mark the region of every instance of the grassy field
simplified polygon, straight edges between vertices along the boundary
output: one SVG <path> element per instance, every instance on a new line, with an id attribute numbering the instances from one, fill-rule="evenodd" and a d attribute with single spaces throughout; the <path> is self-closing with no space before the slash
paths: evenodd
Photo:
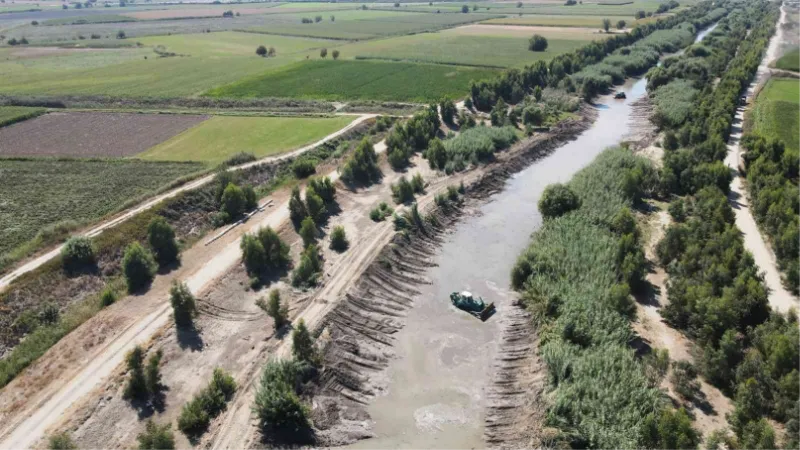
<path id="1" fill-rule="evenodd" d="M 246 152 L 261 157 L 282 153 L 312 143 L 337 130 L 342 128 L 354 120 L 353 116 L 340 116 L 329 118 L 288 118 L 266 117 L 230 117 L 216 116 L 136 156 L 146 160 L 175 161 L 200 161 L 210 165 L 215 165 L 240 152 Z"/>
<path id="2" fill-rule="evenodd" d="M 211 90 L 206 95 L 217 97 L 246 98 L 273 97 L 310 98 L 331 100 L 366 99 L 392 101 L 411 101 L 426 102 L 436 100 L 445 95 L 455 98 L 464 96 L 468 91 L 470 81 L 488 78 L 496 75 L 495 70 L 436 65 L 363 61 L 343 61 L 317 60 L 298 63 L 272 72 Z"/>
<path id="3" fill-rule="evenodd" d="M 772 78 L 758 95 L 753 113 L 754 130 L 766 136 L 779 138 L 785 142 L 788 148 L 800 149 L 800 113 L 798 109 L 800 105 L 800 82 L 795 79 L 778 79 Z"/>
<path id="4" fill-rule="evenodd" d="M 597 36 L 577 30 L 573 33 L 545 29 L 533 31 L 506 30 L 501 27 L 479 26 L 475 25 L 438 32 L 405 36 L 346 45 L 339 48 L 343 58 L 368 58 L 496 67 L 521 67 L 537 60 L 549 60 L 557 55 L 571 51 Z M 550 41 L 546 52 L 530 52 L 527 48 L 530 35 L 535 32 L 543 35 Z"/>
<path id="5" fill-rule="evenodd" d="M 775 67 L 780 69 L 798 72 L 800 72 L 800 48 L 794 48 L 786 53 L 779 59 L 775 62 Z"/>
<path id="6" fill-rule="evenodd" d="M 0 198 L 4 199 L 0 212 L 0 259 L 17 247 L 35 237 L 40 230 L 64 221 L 85 222 L 96 220 L 116 210 L 129 201 L 151 193 L 179 178 L 202 169 L 204 165 L 192 163 L 161 163 L 127 160 L 93 160 L 25 159 L 0 159 L 0 175 L 4 181 L 0 185 Z"/>
<path id="7" fill-rule="evenodd" d="M 46 110 L 43 108 L 11 106 L 0 106 L 0 127 L 8 125 L 32 118 L 41 114 Z"/>
<path id="8" fill-rule="evenodd" d="M 600 17 L 596 16 L 560 15 L 547 15 L 531 14 L 528 15 L 491 19 L 481 23 L 487 24 L 500 25 L 546 26 L 557 27 L 584 27 L 598 29 L 602 28 L 602 19 L 607 18 L 611 20 L 614 27 L 619 20 L 625 20 L 627 28 L 639 24 L 644 24 L 658 19 L 656 18 L 649 18 L 636 20 L 631 16 L 608 16 Z"/>
<path id="9" fill-rule="evenodd" d="M 136 20 L 134 18 L 117 14 L 105 14 L 101 15 L 93 15 L 74 17 L 67 17 L 47 20 L 42 23 L 42 25 L 50 26 L 67 25 L 74 25 L 98 23 L 113 23 L 132 22 Z"/>
<path id="10" fill-rule="evenodd" d="M 181 35 L 147 37 L 138 39 L 143 45 L 154 47 L 163 46 L 168 51 L 183 55 L 202 57 L 254 56 L 256 48 L 260 45 L 275 48 L 278 56 L 286 56 L 311 49 L 330 46 L 331 42 L 326 40 L 279 36 L 267 36 L 262 34 L 235 32 L 221 32 L 219 33 L 185 34 Z"/>

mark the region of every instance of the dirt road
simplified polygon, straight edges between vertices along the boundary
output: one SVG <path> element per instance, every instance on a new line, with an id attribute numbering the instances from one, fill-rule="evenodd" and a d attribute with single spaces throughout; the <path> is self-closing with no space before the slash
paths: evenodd
<path id="1" fill-rule="evenodd" d="M 769 63 L 777 57 L 781 42 L 783 38 L 783 29 L 782 24 L 786 22 L 787 11 L 782 6 L 781 14 L 776 33 L 771 39 L 765 55 L 759 67 L 755 78 L 749 86 L 746 93 L 747 99 L 746 105 L 737 108 L 728 145 L 728 154 L 724 163 L 733 171 L 734 177 L 731 184 L 731 190 L 728 197 L 735 214 L 736 225 L 743 234 L 745 248 L 753 255 L 756 264 L 763 273 L 765 282 L 770 291 L 769 300 L 771 306 L 778 311 L 786 312 L 791 308 L 797 308 L 799 304 L 797 299 L 783 286 L 774 253 L 759 229 L 750 208 L 748 194 L 745 185 L 746 181 L 739 170 L 741 162 L 742 149 L 740 145 L 745 110 L 754 102 L 757 89 L 769 79 L 770 74 Z"/>
<path id="2" fill-rule="evenodd" d="M 83 361 L 76 375 L 70 379 L 54 381 L 33 398 L 25 398 L 26 410 L 5 418 L 0 434 L 0 448 L 18 449 L 32 447 L 44 434 L 50 426 L 60 420 L 69 408 L 110 376 L 123 361 L 125 354 L 136 345 L 147 341 L 171 319 L 171 308 L 165 295 L 160 301 L 161 305 L 154 311 L 127 327 L 122 334 L 112 338 L 89 360 Z M 239 242 L 244 231 L 270 226 L 276 229 L 289 220 L 288 203 L 287 199 L 256 220 L 252 220 L 219 244 L 219 250 L 214 249 L 208 260 L 195 271 L 183 279 L 194 294 L 199 295 L 240 261 Z M 328 136 L 325 140 L 334 138 L 372 115 L 367 115 L 360 118 L 338 132 Z M 385 145 L 381 142 L 375 146 L 376 151 L 385 151 Z M 296 154 L 309 149 L 305 147 L 291 153 Z M 332 178 L 338 178 L 338 174 L 334 173 Z M 241 167 L 250 167 L 253 163 Z"/>
<path id="3" fill-rule="evenodd" d="M 164 200 L 174 197 L 183 192 L 195 189 L 208 183 L 214 179 L 214 174 L 202 177 L 159 195 L 137 206 L 101 223 L 82 233 L 85 237 L 93 237 L 133 217 L 142 212 L 152 208 Z M 342 135 L 364 121 L 376 116 L 375 114 L 364 114 L 357 118 L 347 126 L 333 133 L 314 143 L 282 155 L 265 158 L 238 166 L 232 167 L 228 170 L 239 170 L 266 163 L 279 161 L 283 159 L 297 156 L 323 143 Z M 60 254 L 63 244 L 31 260 L 0 278 L 0 292 L 2 292 L 17 278 L 40 267 Z"/>

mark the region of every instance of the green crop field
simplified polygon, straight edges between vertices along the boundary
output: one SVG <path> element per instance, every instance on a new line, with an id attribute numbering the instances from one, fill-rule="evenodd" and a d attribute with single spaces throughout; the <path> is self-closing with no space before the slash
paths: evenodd
<path id="1" fill-rule="evenodd" d="M 505 25 L 540 26 L 563 27 L 584 27 L 598 29 L 602 28 L 602 19 L 607 18 L 611 20 L 613 26 L 615 26 L 619 20 L 625 20 L 628 28 L 638 24 L 644 24 L 656 20 L 656 18 L 650 18 L 635 20 L 631 15 L 621 16 L 606 16 L 600 17 L 596 16 L 560 15 L 529 14 L 521 16 L 512 16 L 504 18 L 491 19 L 481 23 L 486 24 Z"/>
<path id="2" fill-rule="evenodd" d="M 775 66 L 780 69 L 798 72 L 800 72 L 800 48 L 795 48 L 785 53 L 781 58 L 776 61 Z"/>
<path id="3" fill-rule="evenodd" d="M 331 46 L 331 42 L 327 40 L 280 36 L 269 36 L 261 34 L 236 32 L 222 32 L 218 33 L 187 34 L 179 35 L 146 37 L 136 40 L 144 45 L 154 47 L 161 45 L 169 52 L 200 57 L 255 56 L 255 50 L 260 45 L 275 48 L 278 56 L 290 55 L 311 49 Z"/>
<path id="4" fill-rule="evenodd" d="M 560 54 L 574 50 L 597 36 L 584 32 L 571 33 L 550 31 L 546 29 L 527 32 L 521 32 L 517 30 L 505 30 L 501 27 L 481 26 L 469 26 L 435 33 L 428 33 L 350 44 L 338 48 L 343 58 L 384 59 L 450 64 L 498 67 L 521 67 L 538 60 L 548 60 Z M 535 32 L 548 37 L 549 45 L 545 52 L 531 52 L 527 50 L 529 37 Z"/>
<path id="5" fill-rule="evenodd" d="M 73 25 L 99 23 L 111 23 L 132 22 L 137 20 L 131 17 L 115 14 L 104 14 L 102 15 L 94 15 L 74 17 L 67 17 L 55 19 L 51 19 L 43 22 L 42 25 L 52 26 L 63 25 Z"/>
<path id="6" fill-rule="evenodd" d="M 43 113 L 46 110 L 43 108 L 11 106 L 0 106 L 0 127 L 8 125 L 35 117 Z"/>
<path id="7" fill-rule="evenodd" d="M 326 118 L 234 117 L 216 116 L 136 156 L 146 160 L 179 161 L 201 161 L 210 165 L 217 165 L 238 152 L 246 152 L 261 157 L 278 154 L 310 144 L 342 128 L 354 120 L 353 116 L 339 116 Z"/>
<path id="8" fill-rule="evenodd" d="M 120 208 L 127 202 L 152 193 L 177 179 L 202 169 L 204 165 L 192 163 L 159 163 L 128 160 L 6 159 L 0 159 L 0 176 L 4 180 L 0 185 L 0 196 L 3 200 L 3 206 L 0 210 L 0 259 L 8 253 L 25 242 L 33 239 L 40 230 L 61 222 L 70 221 L 81 223 L 96 220 Z"/>
<path id="9" fill-rule="evenodd" d="M 390 101 L 410 101 L 427 102 L 436 100 L 446 95 L 455 98 L 467 95 L 470 80 L 490 78 L 496 75 L 495 70 L 440 65 L 363 61 L 343 61 L 317 60 L 303 62 L 211 90 L 206 95 L 217 97 L 243 98 L 280 97 L 337 100 L 368 99 Z"/>
<path id="10" fill-rule="evenodd" d="M 754 125 L 754 130 L 766 136 L 779 138 L 785 142 L 788 148 L 800 149 L 800 107 L 800 80 L 794 79 L 778 79 L 772 78 L 758 95 L 753 113 Z"/>

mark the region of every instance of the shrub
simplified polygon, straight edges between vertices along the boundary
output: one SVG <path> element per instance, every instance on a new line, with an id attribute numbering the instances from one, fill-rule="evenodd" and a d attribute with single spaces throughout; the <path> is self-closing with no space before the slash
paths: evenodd
<path id="1" fill-rule="evenodd" d="M 538 34 L 534 34 L 529 40 L 528 50 L 536 52 L 541 52 L 546 50 L 548 46 L 548 42 L 546 38 Z"/>
<path id="2" fill-rule="evenodd" d="M 76 445 L 73 441 L 70 435 L 66 432 L 62 432 L 50 436 L 48 442 L 48 448 L 51 450 L 71 450 L 78 449 Z"/>
<path id="3" fill-rule="evenodd" d="M 261 45 L 259 45 L 256 50 L 256 54 L 259 56 L 265 57 L 267 54 L 267 49 L 265 46 Z"/>
<path id="4" fill-rule="evenodd" d="M 171 424 L 157 425 L 152 419 L 148 419 L 145 427 L 145 431 L 137 436 L 140 450 L 173 449 L 175 448 L 174 436 L 171 429 Z"/>
<path id="5" fill-rule="evenodd" d="M 281 305 L 280 293 L 277 289 L 273 289 L 270 291 L 268 303 L 265 303 L 262 298 L 257 301 L 257 305 L 270 317 L 274 320 L 274 328 L 277 330 L 283 327 L 288 321 L 288 313 L 289 315 L 288 305 Z"/>
<path id="6" fill-rule="evenodd" d="M 123 270 L 127 283 L 129 292 L 134 292 L 146 286 L 153 280 L 158 266 L 151 252 L 145 248 L 138 242 L 135 241 L 127 246 L 124 252 L 122 263 Z"/>
<path id="7" fill-rule="evenodd" d="M 94 264 L 95 258 L 94 249 L 90 238 L 82 236 L 76 236 L 68 239 L 62 248 L 61 254 L 64 267 L 68 270 L 75 270 L 85 266 Z"/>
<path id="8" fill-rule="evenodd" d="M 308 216 L 301 222 L 304 223 L 307 219 L 311 219 L 315 223 L 320 223 L 326 211 L 325 204 L 322 198 L 312 189 L 307 189 L 305 203 Z"/>
<path id="9" fill-rule="evenodd" d="M 441 140 L 435 138 L 430 141 L 426 154 L 430 168 L 433 169 L 444 170 L 447 160 L 447 154 L 444 146 Z"/>
<path id="10" fill-rule="evenodd" d="M 336 187 L 328 176 L 324 177 L 315 177 L 308 180 L 307 193 L 312 192 L 319 196 L 323 200 L 326 205 L 333 203 L 335 199 Z"/>
<path id="11" fill-rule="evenodd" d="M 440 101 L 439 106 L 440 111 L 443 121 L 448 124 L 452 124 L 457 111 L 455 104 L 452 99 L 445 97 Z"/>
<path id="12" fill-rule="evenodd" d="M 125 39 L 126 35 L 124 31 L 123 30 L 119 30 L 116 36 L 117 39 Z"/>
<path id="13" fill-rule="evenodd" d="M 322 269 L 322 261 L 319 255 L 319 251 L 315 243 L 307 246 L 301 255 L 300 263 L 296 268 L 292 275 L 292 285 L 296 287 L 311 286 L 316 284 L 317 278 Z"/>
<path id="14" fill-rule="evenodd" d="M 179 250 L 175 235 L 174 229 L 170 226 L 164 218 L 160 216 L 155 216 L 148 226 L 148 242 L 154 253 L 155 258 L 161 266 L 167 265 L 177 260 Z"/>
<path id="15" fill-rule="evenodd" d="M 556 183 L 546 187 L 538 203 L 538 207 L 543 217 L 548 219 L 558 217 L 568 212 L 576 209 L 580 207 L 580 200 L 571 188 L 560 183 Z"/>
<path id="16" fill-rule="evenodd" d="M 264 431 L 281 431 L 288 432 L 287 435 L 308 429 L 310 411 L 300 400 L 296 393 L 296 389 L 302 370 L 302 365 L 295 361 L 270 360 L 264 368 L 254 402 L 254 409 L 259 418 L 260 426 Z"/>
<path id="17" fill-rule="evenodd" d="M 414 188 L 410 182 L 404 177 L 406 176 L 401 176 L 397 183 L 391 184 L 392 196 L 396 204 L 411 203 L 414 199 Z"/>
<path id="18" fill-rule="evenodd" d="M 296 226 L 302 222 L 308 215 L 307 211 L 306 206 L 301 197 L 300 190 L 299 186 L 295 186 L 292 191 L 289 204 L 290 216 L 291 220 Z"/>
<path id="19" fill-rule="evenodd" d="M 336 60 L 338 59 L 340 55 L 340 51 L 338 50 L 333 50 L 332 52 L 332 56 L 334 60 Z"/>
<path id="20" fill-rule="evenodd" d="M 185 283 L 179 283 L 174 280 L 170 290 L 170 301 L 173 308 L 173 313 L 176 326 L 181 327 L 188 327 L 192 326 L 193 318 L 196 313 L 196 309 L 195 298 Z"/>
<path id="21" fill-rule="evenodd" d="M 316 350 L 314 344 L 314 340 L 305 324 L 304 320 L 300 319 L 292 334 L 292 351 L 296 360 L 314 365 L 318 362 Z"/>
<path id="22" fill-rule="evenodd" d="M 263 270 L 266 265 L 266 254 L 265 250 L 257 237 L 249 234 L 246 234 L 241 237 L 240 248 L 242 252 L 242 258 L 245 265 L 246 269 L 249 274 L 258 274 Z"/>
<path id="23" fill-rule="evenodd" d="M 373 221 L 378 222 L 383 221 L 387 217 L 393 214 L 395 211 L 384 202 L 381 202 L 379 206 L 370 211 L 370 217 Z"/>
<path id="24" fill-rule="evenodd" d="M 652 414 L 645 419 L 645 423 L 643 427 L 643 435 L 640 439 L 644 448 L 685 449 L 696 449 L 700 442 L 700 435 L 692 426 L 692 421 L 683 408 L 677 410 L 663 409 L 660 415 L 656 416 Z"/>
<path id="25" fill-rule="evenodd" d="M 377 165 L 377 156 L 371 143 L 368 139 L 364 138 L 344 164 L 341 169 L 341 177 L 344 182 L 350 184 L 370 184 L 380 179 L 380 170 Z"/>
<path id="26" fill-rule="evenodd" d="M 423 193 L 425 189 L 424 181 L 421 174 L 417 173 L 412 177 L 411 184 L 414 193 L 416 194 Z"/>
<path id="27" fill-rule="evenodd" d="M 320 51 L 320 57 L 322 58 L 326 58 L 327 56 L 327 50 L 326 48 L 322 48 Z"/>
<path id="28" fill-rule="evenodd" d="M 626 24 L 627 24 L 625 20 L 619 20 L 616 25 L 617 27 L 617 29 L 621 30 L 625 28 Z"/>
<path id="29" fill-rule="evenodd" d="M 232 219 L 236 219 L 244 213 L 246 206 L 246 199 L 243 190 L 238 186 L 230 182 L 225 188 L 222 195 L 221 202 L 222 211 L 223 211 Z"/>
<path id="30" fill-rule="evenodd" d="M 227 407 L 226 403 L 230 400 L 237 389 L 236 383 L 230 375 L 220 368 L 215 368 L 209 385 L 201 391 L 190 401 L 184 406 L 178 420 L 178 427 L 185 435 L 195 435 L 200 434 L 206 430 L 211 420 L 220 414 Z"/>
<path id="31" fill-rule="evenodd" d="M 124 394 L 124 398 L 131 400 L 143 400 L 147 398 L 148 394 L 147 385 L 144 372 L 144 351 L 142 347 L 137 345 L 126 356 L 126 363 L 129 374 L 128 381 L 125 387 Z"/>
<path id="32" fill-rule="evenodd" d="M 304 247 L 307 247 L 312 244 L 316 243 L 317 237 L 317 228 L 314 221 L 312 217 L 306 217 L 302 222 L 301 227 L 299 233 L 303 241 Z"/>
<path id="33" fill-rule="evenodd" d="M 611 26 L 611 22 L 610 19 L 606 18 L 602 19 L 602 25 L 603 29 L 607 34 L 609 31 Z"/>
<path id="34" fill-rule="evenodd" d="M 337 226 L 332 229 L 331 235 L 330 248 L 336 251 L 341 252 L 345 251 L 349 247 L 349 243 L 346 236 L 345 230 L 343 226 Z"/>
<path id="35" fill-rule="evenodd" d="M 100 296 L 100 301 L 102 306 L 109 306 L 115 302 L 117 298 L 117 295 L 114 289 L 110 286 L 106 286 L 103 290 Z"/>
<path id="36" fill-rule="evenodd" d="M 245 234 L 242 238 L 240 245 L 242 253 L 243 260 L 249 274 L 258 276 L 262 275 L 271 270 L 276 270 L 281 269 L 287 266 L 290 260 L 289 253 L 289 247 L 281 240 L 279 236 L 270 226 L 258 229 L 255 235 Z"/>

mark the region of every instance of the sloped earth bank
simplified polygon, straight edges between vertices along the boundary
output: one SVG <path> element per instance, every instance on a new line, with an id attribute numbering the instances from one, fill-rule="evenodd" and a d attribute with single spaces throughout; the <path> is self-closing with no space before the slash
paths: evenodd
<path id="1" fill-rule="evenodd" d="M 498 167 L 490 170 L 467 189 L 467 200 L 458 211 L 438 217 L 439 227 L 425 234 L 417 234 L 406 240 L 398 237 L 367 270 L 345 300 L 328 317 L 328 325 L 322 333 L 330 342 L 326 353 L 327 367 L 320 394 L 314 399 L 318 410 L 327 412 L 314 423 L 331 424 L 325 433 L 333 446 L 368 435 L 374 437 L 354 444 L 352 448 L 467 448 L 497 445 L 516 447 L 536 447 L 543 439 L 538 426 L 544 406 L 539 402 L 546 383 L 536 356 L 535 336 L 524 312 L 516 304 L 507 279 L 518 252 L 542 221 L 536 205 L 545 185 L 566 181 L 604 149 L 621 141 L 628 134 L 631 103 L 645 94 L 644 79 L 623 85 L 628 100 L 605 99 L 590 109 L 596 120 L 572 142 L 561 145 L 566 138 L 539 140 Z M 467 290 L 497 305 L 497 313 L 484 323 L 450 306 L 449 292 Z"/>

